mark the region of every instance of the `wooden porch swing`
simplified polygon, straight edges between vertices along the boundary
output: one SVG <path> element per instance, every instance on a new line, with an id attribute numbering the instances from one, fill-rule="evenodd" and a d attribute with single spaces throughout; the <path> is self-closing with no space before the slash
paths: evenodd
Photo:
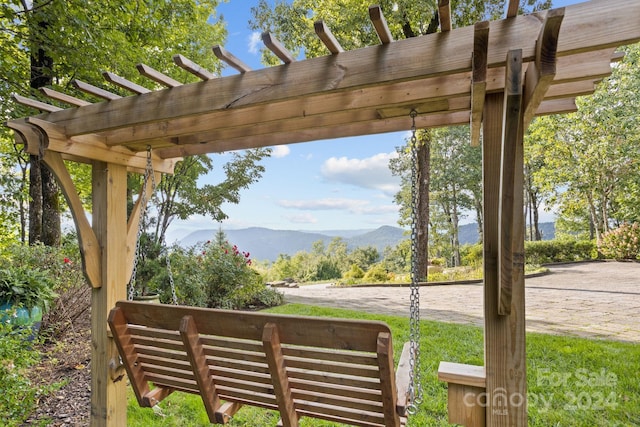
<path id="1" fill-rule="evenodd" d="M 219 46 L 212 49 L 217 57 L 239 71 L 238 75 L 219 78 L 178 54 L 175 63 L 203 81 L 185 85 L 143 64 L 137 65 L 141 74 L 163 89 L 153 90 L 106 72 L 106 80 L 132 95 L 124 96 L 76 80 L 78 90 L 105 100 L 96 104 L 46 88 L 42 93 L 60 106 L 15 95 L 14 99 L 43 113 L 6 123 L 29 154 L 41 156 L 55 175 L 70 206 L 78 232 L 85 275 L 92 288 L 92 370 L 91 426 L 126 426 L 126 395 L 118 348 L 129 363 L 129 375 L 139 401 L 152 403 L 177 388 L 202 395 L 210 419 L 223 420 L 249 399 L 242 386 L 261 396 L 256 404 L 280 409 L 284 423 L 296 423 L 292 401 L 305 401 L 304 411 L 359 425 L 399 425 L 406 402 L 393 393 L 394 378 L 389 330 L 376 323 L 326 320 L 237 313 L 214 313 L 225 321 L 213 322 L 208 314 L 197 309 L 118 302 L 126 299 L 126 285 L 131 274 L 140 202 L 127 218 L 127 173 L 144 173 L 147 147 L 151 145 L 154 174 L 170 173 L 182 156 L 359 135 L 406 130 L 408 113 L 415 109 L 417 128 L 471 124 L 472 144 L 482 144 L 484 204 L 484 276 L 485 364 L 479 367 L 443 363 L 439 377 L 449 383 L 449 420 L 467 426 L 523 426 L 527 425 L 524 276 L 523 159 L 523 136 L 533 116 L 575 111 L 575 97 L 592 93 L 597 82 L 611 73 L 611 62 L 621 59 L 615 48 L 640 40 L 640 3 L 636 0 L 592 0 L 563 8 L 522 16 L 517 15 L 519 0 L 509 0 L 505 19 L 452 30 L 448 0 L 438 0 L 441 32 L 394 42 L 379 7 L 371 7 L 369 15 L 382 44 L 345 52 L 324 23 L 316 23 L 316 31 L 331 55 L 298 61 L 267 33 L 262 40 L 285 64 L 253 71 Z M 91 163 L 93 215 L 90 223 L 64 161 Z M 305 378 L 307 356 L 331 371 L 318 377 L 349 377 L 350 384 L 333 386 L 333 396 L 319 390 L 318 378 Z M 376 392 L 352 391 L 357 381 L 380 383 Z M 210 360 L 238 358 L 226 366 L 209 365 Z M 253 358 L 270 369 L 255 373 Z M 398 380 L 395 386 L 402 392 L 406 382 Z M 144 345 L 157 353 L 142 353 Z M 146 361 L 163 360 L 156 366 Z M 151 391 L 148 380 L 158 386 Z"/>

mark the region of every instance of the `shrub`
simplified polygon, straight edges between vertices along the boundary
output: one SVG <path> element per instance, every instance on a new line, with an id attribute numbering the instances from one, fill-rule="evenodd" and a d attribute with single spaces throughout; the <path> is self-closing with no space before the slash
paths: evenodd
<path id="1" fill-rule="evenodd" d="M 259 306 L 263 307 L 282 304 L 282 295 L 275 290 L 266 288 L 262 276 L 251 267 L 252 261 L 249 253 L 240 251 L 237 246 L 224 242 L 220 244 L 209 242 L 192 247 L 188 250 L 174 248 L 171 258 L 171 262 L 178 299 L 181 304 L 214 308 L 237 309 Z M 165 270 L 153 279 L 160 284 L 159 288 L 162 302 L 170 302 L 171 297 L 167 274 Z"/>
<path id="2" fill-rule="evenodd" d="M 616 229 L 610 231 L 602 235 L 600 242 L 598 242 L 598 246 L 600 253 L 607 258 L 620 259 L 640 259 L 640 224 L 636 223 L 624 223 Z"/>
<path id="3" fill-rule="evenodd" d="M 366 273 L 363 278 L 364 281 L 372 283 L 381 282 L 385 282 L 390 281 L 389 274 L 386 270 L 382 264 L 378 263 L 371 266 L 371 267 Z"/>
<path id="4" fill-rule="evenodd" d="M 538 265 L 547 263 L 560 262 L 583 261 L 597 258 L 597 252 L 595 242 L 587 240 L 559 239 L 554 240 L 542 241 L 529 241 L 525 242 L 525 263 Z"/>
<path id="5" fill-rule="evenodd" d="M 346 272 L 343 277 L 346 279 L 360 279 L 364 277 L 365 273 L 357 264 L 352 264 L 349 271 Z"/>

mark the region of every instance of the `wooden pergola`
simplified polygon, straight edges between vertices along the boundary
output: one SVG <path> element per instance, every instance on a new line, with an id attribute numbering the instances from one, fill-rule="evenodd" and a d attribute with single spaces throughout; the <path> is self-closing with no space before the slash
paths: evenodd
<path id="1" fill-rule="evenodd" d="M 43 95 L 71 107 L 63 108 L 15 95 L 15 100 L 43 113 L 6 123 L 29 154 L 40 155 L 57 178 L 73 214 L 79 237 L 85 275 L 92 287 L 92 376 L 91 425 L 126 426 L 126 394 L 116 349 L 107 326 L 107 314 L 117 301 L 126 299 L 126 286 L 132 270 L 139 206 L 127 217 L 127 172 L 144 172 L 147 147 L 153 148 L 153 167 L 156 173 L 170 173 L 182 156 L 409 129 L 411 110 L 417 110 L 417 128 L 471 124 L 473 144 L 482 141 L 484 201 L 484 282 L 485 364 L 479 367 L 442 363 L 439 378 L 449 382 L 449 420 L 467 425 L 522 426 L 527 424 L 524 277 L 523 135 L 533 116 L 576 111 L 575 97 L 592 93 L 597 82 L 611 73 L 611 62 L 621 59 L 615 48 L 640 40 L 640 3 L 636 0 L 595 0 L 563 8 L 522 16 L 517 15 L 518 0 L 509 0 L 505 19 L 452 30 L 448 1 L 439 0 L 440 32 L 394 42 L 379 7 L 369 8 L 372 21 L 382 43 L 346 53 L 324 23 L 316 23 L 316 32 L 331 53 L 327 56 L 297 61 L 269 34 L 263 35 L 264 44 L 283 61 L 283 65 L 253 71 L 219 45 L 213 48 L 215 55 L 240 72 L 236 75 L 219 78 L 178 54 L 174 62 L 203 81 L 184 85 L 140 63 L 139 72 L 153 81 L 154 91 L 107 72 L 105 79 L 133 94 L 125 97 L 76 80 L 77 89 L 105 100 L 96 104 L 45 88 Z M 92 222 L 88 221 L 64 160 L 92 164 L 93 205 Z"/>

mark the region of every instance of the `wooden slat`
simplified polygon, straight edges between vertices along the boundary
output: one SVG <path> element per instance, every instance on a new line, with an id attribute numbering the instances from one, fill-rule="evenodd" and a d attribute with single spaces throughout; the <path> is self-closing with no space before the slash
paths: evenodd
<path id="1" fill-rule="evenodd" d="M 220 405 L 220 401 L 218 397 L 215 384 L 209 372 L 209 367 L 208 362 L 198 335 L 198 330 L 192 316 L 186 315 L 182 318 L 179 331 L 193 370 L 193 374 L 196 380 L 199 390 L 201 396 L 209 418 L 212 423 L 216 421 L 216 412 Z"/>
<path id="2" fill-rule="evenodd" d="M 380 385 L 379 381 L 365 378 L 352 377 L 343 375 L 331 375 L 308 371 L 289 371 L 289 378 L 319 383 L 364 389 L 370 390 L 374 392 L 380 390 Z"/>
<path id="3" fill-rule="evenodd" d="M 194 75 L 203 80 L 210 80 L 215 79 L 215 75 L 209 71 L 187 58 L 180 54 L 177 54 L 173 56 L 174 63 L 180 67 Z"/>
<path id="4" fill-rule="evenodd" d="M 71 82 L 77 89 L 89 94 L 102 98 L 106 100 L 114 100 L 121 99 L 121 96 L 105 90 L 103 89 L 76 79 Z"/>
<path id="5" fill-rule="evenodd" d="M 13 94 L 12 97 L 14 101 L 24 106 L 34 108 L 44 112 L 50 112 L 61 111 L 62 108 L 49 104 L 29 98 L 17 94 Z"/>
<path id="6" fill-rule="evenodd" d="M 397 396 L 397 391 L 394 380 L 395 374 L 393 360 L 393 348 L 391 334 L 385 332 L 379 334 L 377 340 L 378 352 L 377 350 L 379 371 L 381 384 L 383 411 L 386 425 L 400 427 L 400 422 L 399 415 L 396 410 Z"/>
<path id="7" fill-rule="evenodd" d="M 232 401 L 248 405 L 274 410 L 278 410 L 278 406 L 276 400 L 275 395 L 271 394 L 266 394 L 247 392 L 243 390 L 224 387 L 219 387 L 218 390 L 220 398 L 227 401 Z"/>
<path id="8" fill-rule="evenodd" d="M 156 82 L 169 88 L 180 86 L 183 84 L 176 80 L 142 63 L 135 65 L 140 74 Z"/>
<path id="9" fill-rule="evenodd" d="M 169 358 L 145 354 L 138 354 L 138 362 L 144 365 L 162 366 L 173 369 L 186 371 L 191 369 L 190 363 L 186 360 L 186 356 L 183 361 L 178 359 L 173 358 Z"/>
<path id="10" fill-rule="evenodd" d="M 347 363 L 363 365 L 377 366 L 377 359 L 373 353 L 345 352 L 338 352 L 334 350 L 328 351 L 321 349 L 317 349 L 306 347 L 301 347 L 283 346 L 283 354 L 287 357 L 294 357 L 329 361 L 343 363 Z"/>
<path id="11" fill-rule="evenodd" d="M 147 88 L 130 81 L 122 77 L 110 72 L 103 72 L 103 76 L 107 81 L 127 90 L 135 94 L 148 93 L 152 91 Z"/>
<path id="12" fill-rule="evenodd" d="M 314 23 L 314 29 L 317 35 L 330 52 L 332 54 L 337 54 L 345 51 L 332 33 L 330 29 L 323 21 L 319 20 Z"/>
<path id="13" fill-rule="evenodd" d="M 383 408 L 382 403 L 373 401 L 360 399 L 359 395 L 355 394 L 352 396 L 342 396 L 333 394 L 331 389 L 319 393 L 306 390 L 301 390 L 293 389 L 292 394 L 295 401 L 303 401 L 329 407 L 342 408 L 347 408 L 351 410 L 363 411 L 375 413 L 381 413 Z"/>
<path id="14" fill-rule="evenodd" d="M 154 338 L 138 337 L 133 337 L 133 343 L 139 346 L 150 347 L 150 346 L 169 350 L 181 352 L 185 351 L 183 342 L 179 341 Z"/>
<path id="15" fill-rule="evenodd" d="M 301 416 L 313 416 L 313 417 L 356 426 L 365 426 L 376 425 L 385 426 L 385 420 L 383 414 L 370 412 L 354 410 L 342 407 L 324 406 L 305 401 L 300 401 L 295 404 Z M 390 427 L 395 424 L 389 424 Z"/>
<path id="16" fill-rule="evenodd" d="M 293 56 L 284 46 L 280 41 L 275 38 L 271 33 L 267 32 L 263 32 L 261 36 L 263 41 L 264 45 L 280 59 L 283 63 L 288 64 L 295 62 L 295 58 Z"/>
<path id="17" fill-rule="evenodd" d="M 523 125 L 526 129 L 534 116 L 545 95 L 556 75 L 556 59 L 558 36 L 565 11 L 564 7 L 558 9 L 550 10 L 546 17 L 536 44 L 536 54 L 535 61 L 528 66 L 525 77 L 524 106 L 524 114 Z"/>
<path id="18" fill-rule="evenodd" d="M 298 416 L 295 408 L 287 374 L 287 366 L 281 350 L 278 327 L 273 323 L 268 323 L 264 326 L 262 339 L 270 370 L 274 389 L 282 421 L 284 427 L 298 427 Z"/>
<path id="19" fill-rule="evenodd" d="M 449 0 L 438 0 L 438 13 L 440 24 L 440 28 L 442 32 L 447 32 L 452 29 L 451 14 L 451 8 Z"/>
<path id="20" fill-rule="evenodd" d="M 358 365 L 338 363 L 330 361 L 322 361 L 310 359 L 286 358 L 288 368 L 309 371 L 316 371 L 324 373 L 339 374 L 348 376 L 352 376 L 368 378 L 379 378 L 379 373 L 377 367 L 362 366 Z"/>
<path id="21" fill-rule="evenodd" d="M 391 43 L 393 40 L 391 33 L 385 18 L 379 5 L 373 5 L 369 7 L 369 16 L 375 29 L 380 41 L 383 45 Z"/>
<path id="22" fill-rule="evenodd" d="M 140 406 L 149 406 L 149 401 L 144 398 L 150 390 L 142 367 L 136 364 L 137 357 L 131 337 L 127 329 L 127 321 L 122 310 L 116 308 L 111 311 L 108 319 L 109 327 L 113 335 L 114 340 L 124 364 L 125 369 L 137 400 Z"/>
<path id="23" fill-rule="evenodd" d="M 518 15 L 519 7 L 519 0 L 509 0 L 507 9 L 506 13 L 506 17 L 508 18 L 512 18 L 517 16 Z"/>
<path id="24" fill-rule="evenodd" d="M 536 113 L 537 116 L 544 115 L 564 113 L 569 113 L 577 111 L 577 106 L 574 98 L 563 98 L 561 99 L 556 99 L 543 102 L 538 109 Z"/>
<path id="25" fill-rule="evenodd" d="M 72 105 L 77 106 L 84 106 L 92 104 L 87 101 L 56 91 L 45 87 L 40 88 L 40 90 L 43 94 L 50 98 Z"/>
<path id="26" fill-rule="evenodd" d="M 248 352 L 240 350 L 215 348 L 204 348 L 205 354 L 211 358 L 222 359 L 227 359 L 232 361 L 237 360 L 244 362 L 249 362 L 257 364 L 262 364 L 266 363 L 265 357 L 263 352 L 258 353 L 252 352 Z"/>
<path id="27" fill-rule="evenodd" d="M 505 94 L 504 98 L 502 147 L 500 187 L 500 201 L 498 263 L 499 280 L 498 297 L 498 314 L 507 315 L 511 313 L 512 280 L 513 260 L 513 235 L 514 195 L 515 153 L 522 117 L 522 101 L 523 96 L 522 79 L 522 50 L 509 51 L 507 58 Z"/>
<path id="28" fill-rule="evenodd" d="M 241 73 L 245 73 L 252 70 L 251 68 L 231 53 L 225 50 L 222 46 L 218 45 L 214 45 L 212 49 L 216 57 L 229 65 Z"/>
<path id="29" fill-rule="evenodd" d="M 226 424 L 241 407 L 243 405 L 236 402 L 224 402 L 220 407 L 216 413 L 216 423 L 222 424 Z"/>
<path id="30" fill-rule="evenodd" d="M 479 146 L 482 119 L 487 83 L 487 59 L 489 32 L 490 27 L 489 22 L 485 21 L 474 24 L 474 44 L 472 56 L 472 73 L 471 96 L 471 112 L 470 116 L 471 130 L 471 146 Z"/>
<path id="31" fill-rule="evenodd" d="M 382 402 L 382 393 L 378 390 L 373 390 L 366 388 L 351 387 L 334 384 L 327 385 L 327 383 L 297 379 L 290 377 L 289 382 L 292 389 L 308 391 L 318 393 L 327 393 L 327 390 L 330 390 L 332 395 L 352 398 L 357 397 L 362 400 L 377 402 Z"/>
<path id="32" fill-rule="evenodd" d="M 141 364 L 141 365 L 145 372 L 178 378 L 182 379 L 191 380 L 195 380 L 190 364 L 185 369 L 181 368 L 179 369 L 175 369 L 164 364 L 159 364 L 155 363 L 153 364 Z M 168 365 L 176 366 L 170 359 L 166 359 Z M 162 361 L 159 358 L 158 361 Z"/>
<path id="33" fill-rule="evenodd" d="M 166 387 L 170 389 L 174 389 L 194 394 L 199 394 L 199 390 L 197 382 L 194 380 L 187 380 L 169 376 L 165 375 L 157 374 L 149 372 L 145 372 L 145 379 L 153 383 L 158 386 Z"/>
<path id="34" fill-rule="evenodd" d="M 201 339 L 204 346 L 213 349 L 217 348 L 232 349 L 253 352 L 263 352 L 262 343 L 258 341 L 242 340 L 226 337 L 216 336 L 212 336 L 201 334 Z"/>

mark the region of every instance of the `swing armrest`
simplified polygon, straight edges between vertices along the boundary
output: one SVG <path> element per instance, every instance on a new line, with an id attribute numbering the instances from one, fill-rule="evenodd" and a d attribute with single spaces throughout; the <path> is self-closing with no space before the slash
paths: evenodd
<path id="1" fill-rule="evenodd" d="M 407 407 L 409 406 L 410 402 L 409 390 L 410 386 L 410 369 L 411 347 L 410 342 L 406 342 L 403 347 L 403 349 L 396 371 L 396 380 L 397 396 L 396 411 L 401 416 L 406 416 Z"/>

